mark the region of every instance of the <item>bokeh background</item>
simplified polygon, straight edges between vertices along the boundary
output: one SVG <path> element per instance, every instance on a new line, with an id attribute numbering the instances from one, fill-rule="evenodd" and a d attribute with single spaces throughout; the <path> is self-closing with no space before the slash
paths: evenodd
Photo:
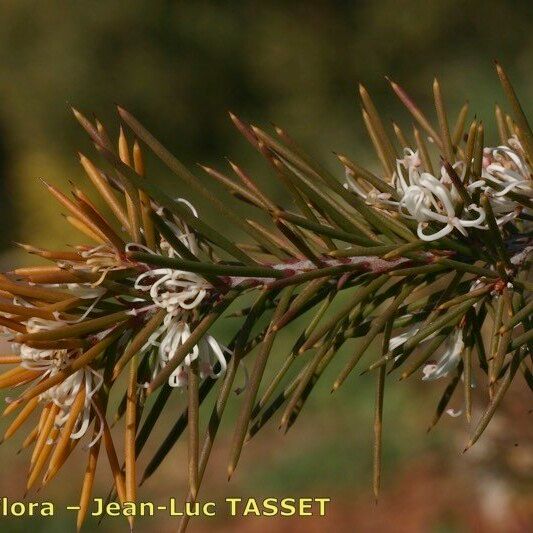
<path id="1" fill-rule="evenodd" d="M 84 182 L 75 151 L 91 151 L 87 139 L 69 113 L 69 105 L 94 113 L 116 133 L 115 101 L 129 108 L 191 168 L 198 161 L 224 169 L 228 155 L 283 199 L 260 160 L 230 125 L 227 109 L 268 128 L 269 120 L 285 127 L 312 155 L 337 173 L 341 173 L 331 150 L 343 151 L 372 167 L 376 165 L 361 121 L 357 93 L 357 82 L 364 82 L 386 117 L 393 118 L 408 130 L 412 122 L 388 88 L 383 75 L 394 77 L 431 114 L 431 80 L 436 73 L 442 81 L 447 105 L 453 115 L 467 98 L 474 113 L 488 123 L 489 139 L 494 133 L 491 121 L 494 103 L 503 99 L 491 61 L 497 57 L 507 68 L 528 112 L 533 95 L 533 12 L 530 1 L 403 0 L 345 1 L 184 1 L 36 2 L 0 1 L 0 264 L 3 270 L 28 261 L 12 244 L 15 240 L 50 246 L 78 240 L 36 178 L 43 177 L 58 185 Z M 329 395 L 333 366 L 292 431 L 283 437 L 272 423 L 246 449 L 237 473 L 228 486 L 225 469 L 235 405 L 230 410 L 202 490 L 204 498 L 220 501 L 226 496 L 324 496 L 332 498 L 327 518 L 283 519 L 230 519 L 223 516 L 191 523 L 191 531 L 273 531 L 526 532 L 533 521 L 531 492 L 533 463 L 530 395 L 518 384 L 510 391 L 504 406 L 477 447 L 464 456 L 460 454 L 469 430 L 463 418 L 447 418 L 431 433 L 425 434 L 444 384 L 421 384 L 416 376 L 407 383 L 391 381 L 386 392 L 383 491 L 377 506 L 371 496 L 371 457 L 374 384 L 372 378 L 354 378 L 333 397 Z M 73 531 L 74 517 L 60 507 L 77 502 L 84 460 L 80 452 L 44 494 L 30 495 L 29 499 L 55 501 L 59 510 L 54 520 L 0 518 L 2 531 Z M 185 443 L 176 446 L 158 474 L 143 485 L 139 497 L 158 502 L 185 495 Z M 27 456 L 15 454 L 19 441 L 2 445 L 0 495 L 15 499 L 23 497 Z M 153 439 L 151 450 L 166 432 L 185 399 L 176 394 Z M 175 531 L 175 523 L 166 516 L 138 521 L 137 531 Z M 201 202 L 179 187 L 165 171 L 154 165 L 154 178 L 169 191 Z M 126 531 L 125 521 L 107 519 L 99 526 L 90 520 L 85 531 Z M 106 471 L 101 470 L 96 494 L 106 496 L 110 481 Z M 218 334 L 229 337 L 235 324 L 228 320 Z M 479 410 L 487 400 L 481 393 L 476 399 Z M 287 339 L 281 337 L 278 351 L 282 355 Z"/>

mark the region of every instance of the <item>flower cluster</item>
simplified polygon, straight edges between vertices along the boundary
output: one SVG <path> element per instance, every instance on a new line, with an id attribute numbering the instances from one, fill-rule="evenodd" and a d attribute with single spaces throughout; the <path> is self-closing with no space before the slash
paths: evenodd
<path id="1" fill-rule="evenodd" d="M 171 394 L 180 388 L 184 405 L 167 436 L 150 459 L 140 482 L 152 476 L 185 430 L 189 439 L 189 501 L 194 501 L 235 380 L 245 357 L 252 360 L 232 443 L 227 475 L 234 473 L 246 440 L 253 438 L 280 409 L 282 430 L 288 430 L 300 415 L 310 394 L 342 347 L 354 339 L 360 339 L 332 385 L 334 391 L 350 380 L 355 367 L 371 352 L 375 355 L 363 371 L 377 373 L 376 428 L 380 428 L 384 382 L 387 374 L 401 369 L 402 380 L 416 373 L 426 382 L 447 382 L 432 424 L 445 412 L 472 421 L 473 396 L 486 381 L 490 403 L 473 429 L 467 449 L 480 437 L 516 375 L 531 388 L 532 310 L 531 283 L 533 199 L 532 185 L 533 133 L 511 93 L 514 118 L 497 109 L 496 117 L 500 138 L 498 147 L 486 148 L 483 126 L 474 118 L 467 128 L 468 106 L 463 107 L 451 135 L 439 84 L 434 89 L 439 126 L 435 128 L 399 86 L 391 85 L 417 122 L 411 143 L 396 125 L 391 139 L 366 89 L 361 88 L 364 120 L 383 170 L 380 176 L 339 154 L 346 176 L 344 184 L 311 160 L 281 127 L 272 135 L 230 114 L 235 126 L 263 157 L 290 197 L 292 208 L 271 199 L 244 169 L 231 162 L 232 177 L 209 167 L 200 167 L 238 199 L 254 207 L 260 216 L 248 218 L 205 186 L 125 109 L 117 111 L 136 139 L 131 144 L 122 128 L 115 144 L 102 124 L 73 111 L 107 165 L 106 171 L 81 154 L 80 163 L 100 198 L 95 202 L 77 186 L 70 197 L 49 184 L 43 184 L 67 213 L 64 220 L 82 234 L 84 244 L 57 251 L 21 243 L 22 249 L 49 262 L 44 266 L 17 268 L 0 276 L 0 326 L 14 349 L 0 361 L 11 368 L 0 374 L 0 387 L 11 391 L 4 415 L 17 413 L 3 435 L 8 440 L 24 425 L 32 425 L 21 447 L 32 449 L 27 489 L 51 481 L 82 441 L 86 442 L 87 469 L 81 494 L 78 527 L 84 522 L 102 442 L 114 483 L 113 497 L 123 503 L 136 500 L 137 462 Z M 146 174 L 141 142 L 177 176 L 189 194 L 199 195 L 216 211 L 219 224 L 211 224 L 186 200 L 166 195 Z M 214 389 L 218 390 L 203 442 L 199 436 L 201 403 Z M 277 334 L 284 329 L 295 336 L 281 362 L 270 353 L 285 349 Z M 214 324 L 224 324 L 223 334 L 229 337 L 224 344 L 213 335 Z M 374 492 L 379 490 L 380 456 L 375 453 Z M 461 393 L 460 410 L 449 407 L 450 400 Z M 381 337 L 380 353 L 368 349 Z M 498 66 L 504 89 L 511 84 Z M 155 401 L 145 401 L 157 391 Z"/>
<path id="2" fill-rule="evenodd" d="M 156 308 L 164 309 L 165 313 L 161 326 L 151 335 L 144 347 L 149 350 L 153 346 L 157 347 L 157 361 L 153 369 L 153 378 L 166 366 L 191 335 L 191 325 L 194 315 L 194 310 L 200 305 L 213 289 L 212 285 L 199 275 L 181 270 L 169 268 L 156 268 L 147 270 L 136 278 L 134 285 L 135 289 L 148 292 L 153 303 L 143 310 L 150 311 Z M 203 378 L 208 376 L 216 379 L 226 371 L 226 359 L 223 352 L 225 348 L 221 346 L 213 336 L 207 335 L 198 342 L 169 376 L 168 382 L 171 387 L 183 387 L 187 385 L 188 375 L 187 368 L 198 359 L 200 375 Z M 193 234 L 187 232 L 178 236 L 193 254 L 198 247 Z M 160 248 L 167 257 L 179 257 L 178 253 L 165 241 Z M 153 251 L 143 246 L 128 244 L 127 251 L 141 249 L 153 255 Z M 214 372 L 214 366 L 218 362 L 221 370 Z"/>
<path id="3" fill-rule="evenodd" d="M 480 189 L 489 196 L 493 210 L 498 217 L 497 221 L 500 226 L 515 219 L 523 212 L 531 215 L 533 211 L 509 195 L 511 193 L 521 194 L 528 198 L 533 198 L 533 177 L 531 169 L 526 160 L 523 149 L 517 138 L 513 137 L 508 140 L 508 146 L 503 145 L 495 148 L 484 148 L 482 179 L 471 184 L 472 189 Z"/>
<path id="4" fill-rule="evenodd" d="M 391 193 L 380 192 L 373 187 L 368 190 L 362 183 L 358 183 L 350 167 L 346 168 L 347 187 L 362 197 L 370 205 L 390 210 L 395 210 L 403 217 L 417 221 L 417 235 L 421 240 L 432 241 L 440 239 L 451 233 L 455 229 L 467 238 L 469 228 L 487 230 L 486 215 L 483 207 L 474 203 L 465 205 L 444 164 L 441 165 L 438 177 L 422 169 L 422 163 L 418 151 L 407 147 L 404 150 L 404 157 L 396 161 L 396 170 L 393 175 L 391 184 L 396 193 L 397 201 L 393 198 Z M 503 225 L 517 218 L 524 209 L 523 205 L 509 197 L 509 193 L 518 192 L 529 198 L 533 198 L 533 177 L 530 169 L 520 154 L 520 146 L 518 141 L 510 139 L 510 144 L 517 147 L 517 152 L 509 146 L 502 146 L 494 148 L 484 148 L 482 179 L 471 182 L 466 189 L 474 197 L 481 192 L 489 197 L 493 211 L 497 216 L 497 225 Z M 467 164 L 463 161 L 458 161 L 452 167 L 459 179 L 464 181 Z M 434 232 L 426 231 L 434 227 Z"/>

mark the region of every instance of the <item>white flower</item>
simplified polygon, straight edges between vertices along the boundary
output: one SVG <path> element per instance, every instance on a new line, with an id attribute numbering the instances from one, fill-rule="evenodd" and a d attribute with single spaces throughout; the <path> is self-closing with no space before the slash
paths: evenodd
<path id="1" fill-rule="evenodd" d="M 21 356 L 21 366 L 30 370 L 43 371 L 39 379 L 44 379 L 64 368 L 72 357 L 74 357 L 80 353 L 80 349 L 41 349 L 32 347 L 25 344 L 20 344 L 12 343 L 13 350 Z M 26 328 L 28 333 L 36 333 L 42 331 L 49 331 L 62 326 L 66 325 L 66 322 L 43 319 L 34 317 L 26 321 Z"/>
<path id="2" fill-rule="evenodd" d="M 445 377 L 448 373 L 456 368 L 461 358 L 464 347 L 463 334 L 462 329 L 456 327 L 452 334 L 448 336 L 445 342 L 445 350 L 443 354 L 437 362 L 433 364 L 427 364 L 422 368 L 423 375 L 422 380 L 427 381 L 431 381 Z"/>
<path id="3" fill-rule="evenodd" d="M 188 375 L 187 369 L 193 361 L 198 360 L 200 378 L 210 377 L 215 379 L 225 373 L 227 367 L 224 352 L 226 348 L 220 345 L 213 336 L 205 335 L 192 349 L 187 355 L 182 363 L 171 374 L 168 381 L 171 387 L 182 387 L 187 385 Z M 154 371 L 154 375 L 171 361 L 180 347 L 187 341 L 191 334 L 190 326 L 184 321 L 179 320 L 167 313 L 162 326 L 156 335 L 162 334 L 161 342 L 155 342 L 153 338 L 149 341 L 153 345 L 158 345 L 158 363 Z M 217 362 L 221 365 L 218 372 L 214 372 L 214 367 Z"/>
<path id="4" fill-rule="evenodd" d="M 473 203 L 462 207 L 462 216 L 457 209 L 463 203 L 460 195 L 451 178 L 445 165 L 441 165 L 437 176 L 421 170 L 421 162 L 418 152 L 405 147 L 403 158 L 397 159 L 391 185 L 397 191 L 398 201 L 392 200 L 390 194 L 380 192 L 365 181 L 357 179 L 349 168 L 345 168 L 346 178 L 345 187 L 363 198 L 366 203 L 386 210 L 397 209 L 402 216 L 418 221 L 417 234 L 420 239 L 427 241 L 437 240 L 456 230 L 466 237 L 468 228 L 487 229 L 485 221 L 486 214 L 483 208 Z M 481 179 L 467 185 L 467 189 L 471 194 L 482 192 L 488 197 L 498 225 L 502 226 L 518 217 L 524 211 L 531 216 L 533 212 L 508 196 L 512 191 L 533 199 L 532 174 L 518 140 L 514 137 L 508 140 L 509 145 L 483 149 L 484 153 Z M 459 179 L 463 180 L 466 169 L 464 161 L 457 161 L 452 165 Z M 427 229 L 430 224 L 437 227 L 433 233 L 428 233 Z M 530 227 L 530 223 L 526 222 L 526 230 Z"/>
<path id="5" fill-rule="evenodd" d="M 496 217 L 498 225 L 502 225 L 516 218 L 525 209 L 522 205 L 509 197 L 508 192 L 515 192 L 533 199 L 531 171 L 525 160 L 522 147 L 516 138 L 510 138 L 508 146 L 501 146 L 484 149 L 482 179 L 470 184 L 468 190 L 479 189 L 490 198 L 491 205 Z"/>
<path id="6" fill-rule="evenodd" d="M 88 367 L 76 371 L 60 383 L 39 395 L 39 400 L 46 404 L 52 402 L 59 407 L 59 411 L 54 421 L 56 427 L 61 428 L 69 417 L 71 407 L 82 386 L 85 387 L 85 394 L 84 407 L 77 420 L 70 437 L 72 439 L 79 439 L 85 434 L 91 421 L 91 413 L 94 411 L 100 419 L 101 415 L 93 401 L 94 396 L 103 385 L 103 378 L 101 374 L 92 368 Z M 39 349 L 22 344 L 17 348 L 21 358 L 21 366 L 28 369 L 41 371 L 38 381 L 51 377 L 64 368 L 72 359 L 81 354 L 81 349 Z M 32 318 L 27 321 L 26 326 L 28 332 L 33 333 L 41 331 L 49 331 L 65 325 L 66 321 L 55 321 L 38 318 Z M 100 437 L 104 427 L 100 423 L 100 431 L 88 446 L 92 446 Z"/>
<path id="7" fill-rule="evenodd" d="M 175 316 L 179 314 L 181 310 L 191 310 L 198 306 L 202 301 L 211 287 L 203 278 L 193 273 L 167 268 L 158 268 L 146 271 L 138 277 L 135 282 L 135 288 L 144 291 L 149 291 L 151 297 L 153 302 L 156 306 L 164 309 L 169 313 Z"/>
<path id="8" fill-rule="evenodd" d="M 100 373 L 89 367 L 76 371 L 59 384 L 49 389 L 40 395 L 39 399 L 46 403 L 52 402 L 59 407 L 59 411 L 54 420 L 54 425 L 59 428 L 63 426 L 70 416 L 70 409 L 76 398 L 80 392 L 82 387 L 85 387 L 85 393 L 84 406 L 82 411 L 79 415 L 70 437 L 73 441 L 82 438 L 85 434 L 90 424 L 93 410 L 100 419 L 102 416 L 93 400 L 94 396 L 102 386 L 103 382 L 103 378 Z M 99 423 L 99 432 L 88 446 L 92 446 L 101 437 L 103 430 L 103 424 Z"/>
<path id="9" fill-rule="evenodd" d="M 122 256 L 113 248 L 106 244 L 102 244 L 91 248 L 84 247 L 80 247 L 79 252 L 82 259 L 81 261 L 64 260 L 56 262 L 58 266 L 64 268 L 69 268 L 75 271 L 85 272 L 94 274 L 99 273 L 100 277 L 97 281 L 91 284 L 94 287 L 98 286 L 105 278 L 110 271 L 123 270 L 129 267 L 124 261 Z"/>
<path id="10" fill-rule="evenodd" d="M 158 268 L 148 270 L 137 277 L 134 287 L 142 291 L 148 291 L 155 306 L 165 309 L 170 315 L 179 316 L 183 310 L 192 310 L 199 305 L 212 287 L 206 280 L 197 274 L 180 270 L 168 268 Z M 198 244 L 195 235 L 185 225 L 185 232 L 181 231 L 175 223 L 167 222 L 177 237 L 194 255 L 198 254 Z M 179 257 L 179 255 L 166 240 L 162 240 L 160 248 L 169 258 Z M 126 252 L 135 249 L 140 249 L 152 254 L 156 253 L 143 245 L 130 243 L 126 247 Z M 194 215 L 198 218 L 197 210 L 187 201 L 178 197 L 177 201 L 184 203 L 190 208 Z"/>
<path id="11" fill-rule="evenodd" d="M 397 160 L 397 170 L 393 178 L 398 192 L 401 198 L 398 204 L 398 209 L 403 216 L 419 221 L 417 232 L 420 239 L 427 241 L 432 241 L 443 237 L 456 229 L 466 236 L 467 232 L 465 228 L 472 227 L 480 229 L 486 229 L 482 225 L 485 219 L 485 213 L 482 208 L 473 204 L 465 207 L 464 211 L 472 215 L 472 219 L 464 219 L 456 216 L 455 197 L 453 184 L 447 185 L 426 171 L 421 173 L 413 163 L 407 168 L 409 176 L 405 176 L 401 166 L 405 164 L 404 160 Z M 432 234 L 425 234 L 424 230 L 430 222 L 444 225 L 441 229 Z M 446 177 L 447 173 L 441 171 L 441 180 Z"/>
<path id="12" fill-rule="evenodd" d="M 134 285 L 137 290 L 148 291 L 153 304 L 144 309 L 159 308 L 167 311 L 162 324 L 151 336 L 142 349 L 146 350 L 153 346 L 157 346 L 157 360 L 154 370 L 154 376 L 174 358 L 178 350 L 191 335 L 190 322 L 193 310 L 199 306 L 212 289 L 212 285 L 198 274 L 170 268 L 155 268 L 142 273 L 137 278 Z M 180 365 L 170 375 L 168 382 L 171 387 L 183 387 L 187 385 L 188 375 L 187 369 L 193 361 L 198 360 L 200 377 L 217 378 L 226 371 L 225 348 L 218 343 L 214 337 L 206 334 L 191 350 Z M 195 255 L 199 249 L 197 239 L 186 225 L 184 232 L 175 224 L 170 221 L 169 225 L 179 240 Z M 179 257 L 178 253 L 167 241 L 163 240 L 160 245 L 161 251 L 169 257 Z M 154 255 L 153 251 L 144 246 L 136 244 L 128 244 L 125 250 L 141 249 Z M 188 205 L 195 216 L 199 216 L 193 206 L 184 199 L 176 199 Z M 214 373 L 214 364 L 220 363 L 220 370 Z"/>
<path id="13" fill-rule="evenodd" d="M 197 255 L 199 248 L 195 234 L 190 230 L 186 224 L 183 224 L 185 231 L 181 231 L 176 224 L 171 221 L 167 221 L 168 226 L 172 229 L 179 240 L 184 243 L 193 254 Z M 198 218 L 198 213 L 194 206 L 190 202 L 183 198 L 176 198 L 175 201 L 185 204 L 191 211 L 196 218 Z M 161 241 L 161 249 L 168 249 L 168 255 L 171 257 L 178 255 L 164 239 Z"/>
<path id="14" fill-rule="evenodd" d="M 523 157 L 518 152 L 507 146 L 500 146 L 493 148 L 484 148 L 484 155 L 483 176 L 495 182 L 504 189 L 497 194 L 502 196 L 511 190 L 515 190 L 530 197 L 533 197 L 533 191 L 531 185 L 531 172 Z"/>
<path id="15" fill-rule="evenodd" d="M 474 204 L 462 207 L 466 217 L 460 218 L 456 211 L 456 207 L 459 203 L 460 197 L 452 182 L 444 165 L 441 166 L 439 179 L 430 173 L 420 171 L 421 162 L 417 151 L 406 148 L 402 159 L 397 160 L 396 170 L 392 178 L 392 185 L 398 193 L 399 201 L 390 200 L 391 195 L 380 192 L 373 188 L 367 190 L 368 186 L 357 182 L 348 169 L 346 173 L 347 187 L 363 198 L 367 203 L 390 209 L 392 207 L 398 210 L 402 216 L 418 221 L 417 233 L 420 239 L 427 241 L 432 241 L 444 237 L 456 229 L 466 236 L 468 228 L 473 227 L 484 230 L 485 213 L 482 208 Z M 429 234 L 424 231 L 431 222 L 441 228 Z M 454 168 L 461 174 L 464 164 L 460 161 L 454 164 Z"/>
<path id="16" fill-rule="evenodd" d="M 188 368 L 194 360 L 198 360 L 200 378 L 210 377 L 216 379 L 226 372 L 227 365 L 224 353 L 229 351 L 210 335 L 205 335 L 192 349 L 177 368 L 171 373 L 168 382 L 171 387 L 183 387 L 187 385 L 188 379 Z M 157 362 L 153 371 L 154 376 L 174 358 L 178 350 L 189 338 L 191 334 L 191 330 L 187 322 L 167 313 L 162 324 L 150 337 L 142 350 L 146 350 L 153 346 L 157 346 Z M 217 361 L 221 367 L 216 373 L 214 368 Z"/>

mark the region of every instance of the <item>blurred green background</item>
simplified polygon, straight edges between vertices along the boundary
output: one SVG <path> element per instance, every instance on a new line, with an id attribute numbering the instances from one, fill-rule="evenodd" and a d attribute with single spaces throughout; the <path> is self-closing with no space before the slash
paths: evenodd
<path id="1" fill-rule="evenodd" d="M 35 3 L 34 1 L 0 2 L 0 221 L 3 270 L 29 260 L 10 244 L 14 239 L 49 246 L 80 241 L 64 224 L 57 205 L 44 195 L 38 176 L 57 184 L 84 183 L 75 151 L 92 152 L 89 142 L 69 112 L 70 104 L 97 116 L 116 134 L 115 101 L 128 108 L 192 169 L 197 161 L 225 169 L 228 155 L 280 197 L 265 166 L 231 126 L 227 109 L 268 128 L 269 120 L 284 127 L 316 158 L 340 175 L 332 150 L 344 152 L 372 167 L 377 165 L 361 122 L 356 85 L 363 81 L 386 118 L 397 120 L 407 131 L 412 123 L 384 81 L 385 74 L 400 82 L 431 116 L 431 78 L 439 75 L 452 117 L 467 98 L 472 112 L 488 123 L 489 138 L 496 142 L 491 122 L 494 102 L 504 100 L 491 62 L 496 57 L 507 67 L 527 112 L 533 95 L 533 11 L 528 1 L 345 1 L 241 2 L 88 1 Z M 371 499 L 372 414 L 374 389 L 372 378 L 354 378 L 332 398 L 329 394 L 333 366 L 292 431 L 283 438 L 272 423 L 256 441 L 247 446 L 239 470 L 228 486 L 224 476 L 230 436 L 227 429 L 221 436 L 202 492 L 206 499 L 237 495 L 256 497 L 283 495 L 329 496 L 333 499 L 327 518 L 227 520 L 224 516 L 192 524 L 191 531 L 350 531 L 451 532 L 474 531 L 526 531 L 531 521 L 531 420 L 525 406 L 531 400 L 519 386 L 512 390 L 504 409 L 478 447 L 462 458 L 459 453 L 469 431 L 462 419 L 446 419 L 432 434 L 424 433 L 444 384 L 420 385 L 416 377 L 406 384 L 392 381 L 386 393 L 383 494 L 377 507 Z M 140 499 L 163 501 L 171 494 L 181 499 L 185 490 L 185 444 L 174 450 L 160 472 L 140 489 Z M 27 456 L 14 454 L 20 442 L 3 444 L 0 496 L 22 498 Z M 80 452 L 45 494 L 34 499 L 54 499 L 59 507 L 77 501 L 85 456 Z M 74 517 L 61 509 L 54 520 L 0 518 L 2 531 L 73 531 Z M 165 189 L 199 202 L 155 164 L 152 174 Z M 138 531 L 174 531 L 175 523 L 162 516 L 139 522 Z M 126 523 L 108 519 L 98 528 L 90 522 L 85 530 L 113 531 L 126 529 Z M 110 481 L 102 470 L 97 490 L 104 497 Z M 166 434 L 173 412 L 158 427 L 159 436 Z M 219 335 L 229 337 L 233 326 L 229 320 Z M 177 410 L 185 401 L 176 393 L 173 404 Z M 286 348 L 283 337 L 278 344 L 280 356 Z M 478 407 L 487 399 L 480 395 Z"/>

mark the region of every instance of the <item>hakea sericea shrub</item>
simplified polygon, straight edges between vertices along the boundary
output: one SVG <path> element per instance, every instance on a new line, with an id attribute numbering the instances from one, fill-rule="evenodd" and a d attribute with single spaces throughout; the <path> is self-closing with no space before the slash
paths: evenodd
<path id="1" fill-rule="evenodd" d="M 246 219 L 212 194 L 126 110 L 119 108 L 120 119 L 135 139 L 132 149 L 122 129 L 116 147 L 103 127 L 74 112 L 106 166 L 100 168 L 83 154 L 79 159 L 91 184 L 99 192 L 104 210 L 94 205 L 84 191 L 75 187 L 70 196 L 45 183 L 46 188 L 67 212 L 66 219 L 87 238 L 87 244 L 57 252 L 23 244 L 27 251 L 50 261 L 51 265 L 16 269 L 0 277 L 0 323 L 13 345 L 13 354 L 2 356 L 1 363 L 16 365 L 0 375 L 0 387 L 11 390 L 5 412 L 14 416 L 3 439 L 26 427 L 23 449 L 31 449 L 28 489 L 50 482 L 82 440 L 88 456 L 78 519 L 79 528 L 86 513 L 101 445 L 114 478 L 114 496 L 122 502 L 135 501 L 138 482 L 152 475 L 183 433 L 188 435 L 189 500 L 195 499 L 229 395 L 237 386 L 236 374 L 246 358 L 250 360 L 227 472 L 233 474 L 244 442 L 253 437 L 270 418 L 280 412 L 281 427 L 286 431 L 295 421 L 318 380 L 346 341 L 360 338 L 333 384 L 334 391 L 348 379 L 372 343 L 380 338 L 378 354 L 358 370 L 374 372 L 377 379 L 374 490 L 379 488 L 382 401 L 386 374 L 397 371 L 403 379 L 417 372 L 422 379 L 447 381 L 432 424 L 445 412 L 471 420 L 473 374 L 484 376 L 490 402 L 474 426 L 467 449 L 479 438 L 515 377 L 520 377 L 532 388 L 531 268 L 533 205 L 533 135 L 505 72 L 497 67 L 512 115 L 496 106 L 497 142 L 486 141 L 481 120 L 468 121 L 468 106 L 464 105 L 451 128 L 437 80 L 433 86 L 438 124 L 434 126 L 396 83 L 390 85 L 416 120 L 411 137 L 396 126 L 388 133 L 365 88 L 360 88 L 364 121 L 382 168 L 377 175 L 341 155 L 338 177 L 330 174 L 310 159 L 279 127 L 273 136 L 230 115 L 239 132 L 260 152 L 287 193 L 291 205 L 277 205 L 240 166 L 232 164 L 233 179 L 207 166 L 202 169 L 236 197 L 256 208 L 263 218 Z M 135 463 L 173 390 L 182 388 L 188 404 L 140 476 Z M 267 382 L 263 378 L 277 333 L 303 315 L 309 317 L 280 366 Z M 186 186 L 169 197 L 145 173 L 141 145 L 160 159 Z M 216 208 L 222 221 L 248 237 L 242 245 L 205 221 L 185 196 L 192 190 Z M 227 315 L 229 305 L 240 323 L 227 347 L 210 334 L 213 323 Z M 199 406 L 213 388 L 218 394 L 203 440 L 199 436 Z M 128 382 L 116 414 L 108 412 L 108 399 L 116 381 L 125 372 Z M 123 436 L 113 442 L 109 425 L 125 417 Z M 449 409 L 448 401 L 458 387 L 463 409 Z M 252 304 L 238 304 L 244 294 Z M 303 367 L 292 363 L 303 358 Z"/>

